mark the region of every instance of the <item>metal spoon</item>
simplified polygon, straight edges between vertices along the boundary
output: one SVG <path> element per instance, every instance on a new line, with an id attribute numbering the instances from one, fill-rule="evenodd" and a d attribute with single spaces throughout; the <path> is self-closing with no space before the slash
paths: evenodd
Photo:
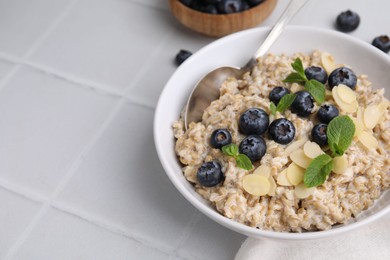
<path id="1" fill-rule="evenodd" d="M 257 63 L 257 59 L 265 54 L 283 31 L 285 27 L 300 9 L 305 4 L 310 0 L 291 0 L 283 13 L 277 22 L 273 27 L 264 41 L 253 56 L 250 59 L 246 65 L 241 68 L 237 67 L 226 66 L 215 69 L 202 78 L 195 86 L 187 102 L 185 109 L 184 118 L 185 128 L 188 129 L 189 122 L 197 122 L 201 121 L 204 110 L 209 106 L 211 102 L 219 98 L 220 93 L 219 90 L 222 84 L 227 78 L 232 77 L 239 78 L 245 73 L 251 70 Z"/>

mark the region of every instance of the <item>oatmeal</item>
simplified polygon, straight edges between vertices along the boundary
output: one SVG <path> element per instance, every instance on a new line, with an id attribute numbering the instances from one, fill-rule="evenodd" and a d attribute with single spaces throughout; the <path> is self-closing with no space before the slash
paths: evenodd
<path id="1" fill-rule="evenodd" d="M 225 81 L 220 90 L 220 98 L 211 103 L 205 111 L 201 122 L 193 123 L 185 130 L 183 119 L 179 119 L 173 126 L 176 142 L 175 151 L 183 167 L 183 173 L 187 180 L 193 184 L 197 192 L 224 216 L 249 226 L 266 230 L 298 232 L 330 229 L 335 224 L 346 223 L 370 206 L 390 186 L 390 141 L 390 121 L 389 102 L 384 96 L 384 89 L 374 90 L 366 75 L 356 75 L 355 84 L 349 77 L 350 81 L 340 82 L 336 77 L 323 82 L 326 86 L 323 104 L 309 95 L 304 84 L 287 82 L 283 82 L 293 71 L 291 65 L 297 57 L 301 60 L 304 68 L 316 66 L 324 69 L 331 78 L 331 74 L 350 75 L 347 66 L 335 65 L 333 57 L 326 53 L 316 51 L 309 55 L 300 53 L 290 56 L 269 54 L 260 59 L 258 64 L 251 73 L 245 73 L 241 79 L 231 78 Z M 337 122 L 348 118 L 354 124 L 354 131 L 350 133 L 352 141 L 343 152 L 334 156 L 334 152 L 341 147 L 328 145 L 330 141 L 326 135 Z M 322 183 L 308 187 L 309 178 L 308 171 L 316 163 L 328 169 L 330 173 Z M 253 115 L 266 118 L 264 125 L 260 125 L 258 134 L 253 135 L 247 123 Z M 293 95 L 288 108 L 281 109 L 277 102 L 289 102 L 281 96 Z M 227 150 L 222 150 L 230 143 L 238 145 Z M 314 101 L 308 105 L 308 97 Z M 248 161 L 254 165 L 248 168 Z M 221 148 L 217 143 L 221 143 L 225 146 Z M 213 168 L 212 176 L 208 175 Z"/>

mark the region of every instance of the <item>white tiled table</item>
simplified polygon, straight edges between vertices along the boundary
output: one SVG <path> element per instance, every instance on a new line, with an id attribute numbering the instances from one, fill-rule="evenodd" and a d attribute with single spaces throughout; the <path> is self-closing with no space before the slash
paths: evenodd
<path id="1" fill-rule="evenodd" d="M 166 0 L 0 0 L 0 259 L 232 259 L 245 237 L 219 226 L 193 208 L 175 189 L 166 176 L 156 155 L 152 134 L 152 122 L 155 105 L 163 86 L 175 69 L 173 58 L 180 49 L 195 51 L 214 40 L 189 31 L 178 24 L 169 12 Z M 349 8 L 361 14 L 362 24 L 352 35 L 368 42 L 380 34 L 390 35 L 390 0 L 366 0 L 312 0 L 291 23 L 332 29 L 336 15 Z M 280 0 L 277 9 L 262 25 L 272 25 L 289 1 Z"/>

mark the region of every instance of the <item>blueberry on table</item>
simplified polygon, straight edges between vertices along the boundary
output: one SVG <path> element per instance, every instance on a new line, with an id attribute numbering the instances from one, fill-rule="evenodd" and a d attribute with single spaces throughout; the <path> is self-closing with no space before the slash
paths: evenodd
<path id="1" fill-rule="evenodd" d="M 244 154 L 253 162 L 260 160 L 264 155 L 266 151 L 266 144 L 264 140 L 261 136 L 255 135 L 250 135 L 248 136 L 242 140 L 239 146 L 239 153 Z"/>
<path id="2" fill-rule="evenodd" d="M 321 106 L 317 113 L 317 117 L 319 121 L 323 123 L 328 124 L 331 120 L 339 115 L 339 111 L 334 105 L 330 104 L 325 104 Z"/>
<path id="3" fill-rule="evenodd" d="M 390 38 L 386 35 L 382 35 L 377 37 L 372 41 L 372 45 L 376 47 L 386 53 L 388 53 L 390 50 Z"/>
<path id="4" fill-rule="evenodd" d="M 307 67 L 304 72 L 308 80 L 314 79 L 324 84 L 327 82 L 328 78 L 328 76 L 326 72 L 322 67 L 314 66 L 309 66 L 311 67 Z"/>
<path id="5" fill-rule="evenodd" d="M 232 142 L 232 138 L 230 132 L 226 129 L 217 129 L 211 134 L 210 141 L 210 145 L 214 148 L 220 149 L 221 148 L 226 145 L 230 144 Z"/>
<path id="6" fill-rule="evenodd" d="M 286 88 L 281 86 L 277 86 L 272 89 L 269 95 L 269 99 L 276 105 L 278 105 L 279 102 L 283 96 L 290 93 L 290 90 Z"/>
<path id="7" fill-rule="evenodd" d="M 211 14 L 218 14 L 218 11 L 215 5 L 209 4 L 205 6 L 202 10 L 203 12 Z"/>
<path id="8" fill-rule="evenodd" d="M 194 0 L 179 0 L 181 3 L 187 6 L 190 6 L 193 1 Z"/>
<path id="9" fill-rule="evenodd" d="M 240 116 L 240 117 L 238 122 L 241 133 L 249 135 L 252 134 L 262 135 L 267 129 L 269 124 L 269 117 L 267 113 L 263 110 L 259 108 L 251 108 L 247 110 Z"/>
<path id="10" fill-rule="evenodd" d="M 291 106 L 291 111 L 301 117 L 307 117 L 311 114 L 314 107 L 314 100 L 310 93 L 306 91 L 299 91 L 295 93 L 296 97 Z"/>
<path id="11" fill-rule="evenodd" d="M 360 18 L 358 14 L 357 13 L 350 10 L 347 10 L 347 11 L 340 13 L 337 17 L 336 21 L 336 25 L 337 29 L 343 32 L 350 32 L 354 30 L 358 27 L 360 22 Z"/>
<path id="12" fill-rule="evenodd" d="M 292 122 L 288 120 L 285 118 L 281 118 L 273 121 L 270 126 L 268 132 L 271 139 L 280 144 L 287 144 L 291 142 L 294 139 L 295 135 L 295 127 Z"/>
<path id="13" fill-rule="evenodd" d="M 175 58 L 175 61 L 178 66 L 182 64 L 185 60 L 189 58 L 192 54 L 190 51 L 184 50 L 180 50 L 177 54 Z"/>
<path id="14" fill-rule="evenodd" d="M 334 86 L 338 86 L 340 84 L 346 85 L 347 86 L 354 90 L 356 86 L 357 82 L 357 77 L 355 73 L 350 69 L 346 67 L 340 67 L 331 72 L 328 79 L 328 84 L 331 90 Z"/>
<path id="15" fill-rule="evenodd" d="M 243 1 L 241 0 L 220 0 L 219 2 L 218 0 L 217 6 L 218 12 L 221 14 L 227 14 L 239 12 L 243 11 Z"/>
<path id="16" fill-rule="evenodd" d="M 209 187 L 213 187 L 223 181 L 224 177 L 223 173 L 222 172 L 221 165 L 216 161 L 208 161 L 210 162 L 203 163 L 199 168 L 197 172 L 197 179 L 202 186 Z"/>
<path id="17" fill-rule="evenodd" d="M 327 124 L 322 123 L 318 123 L 320 124 L 315 125 L 312 130 L 311 133 L 312 140 L 316 143 L 321 146 L 323 146 L 327 144 L 327 137 L 326 132 L 327 128 Z"/>
<path id="18" fill-rule="evenodd" d="M 246 1 L 249 5 L 251 7 L 255 6 L 265 1 L 263 0 L 246 0 Z"/>

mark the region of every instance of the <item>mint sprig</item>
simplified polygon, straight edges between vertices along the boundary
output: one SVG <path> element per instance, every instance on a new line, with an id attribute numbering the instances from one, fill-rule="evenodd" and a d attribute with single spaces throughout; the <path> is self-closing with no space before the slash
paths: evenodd
<path id="1" fill-rule="evenodd" d="M 349 116 L 338 116 L 331 120 L 327 127 L 327 131 L 326 133 L 329 147 L 332 152 L 334 156 L 342 156 L 347 149 L 350 145 L 354 136 L 355 130 L 355 124 Z"/>
<path id="2" fill-rule="evenodd" d="M 292 93 L 291 93 L 283 96 L 280 100 L 277 106 L 272 102 L 271 101 L 270 108 L 271 112 L 274 116 L 276 113 L 276 112 L 280 112 L 282 113 L 291 106 L 291 105 L 294 101 L 296 97 L 296 94 Z"/>
<path id="3" fill-rule="evenodd" d="M 325 100 L 325 85 L 320 82 L 314 79 L 308 80 L 305 74 L 301 59 L 300 58 L 296 58 L 294 62 L 291 65 L 295 72 L 290 73 L 283 81 L 283 82 L 288 83 L 297 83 L 304 86 L 307 91 L 311 94 L 317 103 L 322 104 Z"/>
<path id="4" fill-rule="evenodd" d="M 307 187 L 313 187 L 318 186 L 324 183 L 331 171 L 333 167 L 333 161 L 332 157 L 326 154 L 322 154 L 313 159 L 309 166 L 306 170 L 304 177 L 304 185 Z"/>
<path id="5" fill-rule="evenodd" d="M 237 166 L 240 168 L 247 170 L 251 170 L 253 167 L 252 163 L 248 156 L 244 155 L 246 154 L 241 154 L 240 155 L 238 146 L 235 144 L 230 144 L 223 146 L 221 149 L 223 153 L 229 156 L 231 156 L 235 158 Z"/>

